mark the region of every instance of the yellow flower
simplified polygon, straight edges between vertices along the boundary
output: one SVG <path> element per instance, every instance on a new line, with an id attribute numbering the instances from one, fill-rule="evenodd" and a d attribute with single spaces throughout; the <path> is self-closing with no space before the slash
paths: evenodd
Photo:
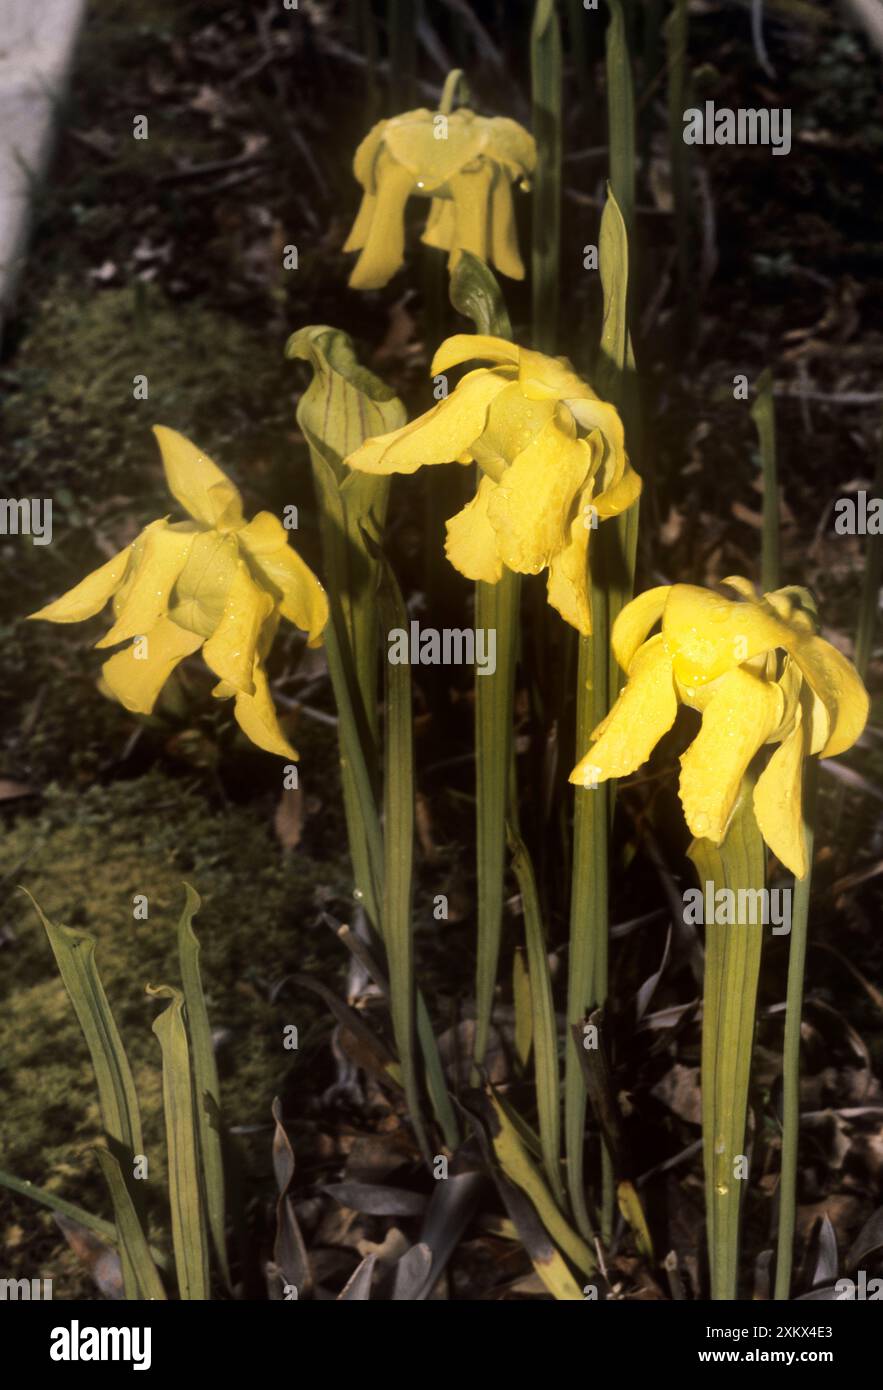
<path id="1" fill-rule="evenodd" d="M 591 632 L 591 596 L 588 567 L 589 537 L 597 522 L 620 513 L 636 501 L 642 485 L 626 457 L 622 421 L 613 406 L 600 400 L 564 358 L 552 358 L 488 335 L 457 335 L 443 342 L 430 367 L 434 376 L 470 359 L 488 360 L 495 365 L 468 372 L 446 399 L 403 428 L 369 439 L 345 460 L 350 467 L 370 473 L 411 473 L 424 464 L 477 461 L 483 473 L 475 497 L 447 523 L 446 556 L 466 578 L 496 584 L 504 568 L 533 575 L 548 567 L 547 593 L 550 604 L 585 636 Z"/>
<path id="2" fill-rule="evenodd" d="M 513 279 L 525 276 L 516 238 L 512 181 L 525 178 L 536 166 L 536 148 L 533 138 L 516 122 L 507 118 L 484 118 L 463 107 L 448 116 L 422 108 L 376 124 L 361 143 L 354 158 L 354 173 L 363 189 L 362 204 L 343 251 L 362 251 L 348 282 L 355 289 L 376 289 L 386 284 L 403 263 L 405 206 L 412 193 L 431 198 L 428 222 L 422 238 L 426 244 L 449 251 L 449 268 L 454 266 L 462 250 L 467 250 Z"/>
<path id="3" fill-rule="evenodd" d="M 250 740 L 263 749 L 295 760 L 298 756 L 278 727 L 264 664 L 282 616 L 308 633 L 309 645 L 319 645 L 329 612 L 324 590 L 307 565 L 288 544 L 288 534 L 276 516 L 263 511 L 246 524 L 239 491 L 223 472 L 181 434 L 163 427 L 155 427 L 169 490 L 193 520 L 171 523 L 166 518 L 151 523 L 127 547 L 61 597 L 29 617 L 61 623 L 78 622 L 96 615 L 112 597 L 115 622 L 96 646 L 104 649 L 130 640 L 133 644 L 110 657 L 103 666 L 103 684 L 128 710 L 149 715 L 168 676 L 182 659 L 201 647 L 206 664 L 221 679 L 212 692 L 218 698 L 235 697 L 235 718 Z"/>
<path id="4" fill-rule="evenodd" d="M 816 635 L 814 604 L 807 590 L 790 586 L 759 597 L 750 581 L 734 576 L 723 582 L 739 596 L 732 600 L 693 585 L 662 586 L 643 593 L 624 608 L 613 626 L 613 651 L 629 678 L 615 705 L 591 736 L 596 740 L 569 778 L 581 787 L 629 774 L 646 761 L 657 742 L 673 726 L 680 702 L 702 713 L 701 730 L 681 758 L 680 797 L 691 833 L 721 843 L 749 763 L 765 744 L 777 745 L 754 788 L 754 810 L 763 838 L 784 865 L 801 878 L 808 872 L 801 810 L 803 761 L 807 755 L 835 756 L 854 745 L 867 721 L 868 696 L 854 666 L 829 643 Z M 647 640 L 647 635 L 661 618 L 661 632 Z"/>

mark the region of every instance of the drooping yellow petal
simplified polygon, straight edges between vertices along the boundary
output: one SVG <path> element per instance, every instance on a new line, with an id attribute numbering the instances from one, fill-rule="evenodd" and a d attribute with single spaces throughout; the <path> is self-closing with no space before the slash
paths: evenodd
<path id="1" fill-rule="evenodd" d="M 585 441 L 568 432 L 567 425 L 570 417 L 560 409 L 510 465 L 489 501 L 488 516 L 498 536 L 500 554 L 505 565 L 520 573 L 539 573 L 569 540 L 569 522 L 574 501 L 588 474 L 592 454 Z"/>
<path id="2" fill-rule="evenodd" d="M 232 582 L 228 589 L 222 617 L 216 629 L 203 648 L 203 658 L 210 669 L 239 692 L 250 696 L 254 694 L 253 673 L 258 640 L 262 627 L 275 606 L 270 594 L 255 583 L 244 559 L 239 559 Z"/>
<path id="3" fill-rule="evenodd" d="M 858 740 L 866 725 L 869 709 L 869 696 L 855 668 L 832 644 L 817 636 L 799 634 L 794 637 L 789 649 L 810 687 L 827 712 L 829 724 L 827 734 L 814 723 L 812 752 L 819 752 L 824 758 L 844 752 Z"/>
<path id="4" fill-rule="evenodd" d="M 626 456 L 624 463 L 624 470 L 616 483 L 605 487 L 600 483 L 601 489 L 594 500 L 598 516 L 605 519 L 621 514 L 634 504 L 642 493 L 642 479 L 634 470 Z"/>
<path id="5" fill-rule="evenodd" d="M 132 552 L 130 544 L 56 600 L 27 617 L 31 620 L 39 619 L 59 623 L 70 623 L 82 621 L 96 615 L 105 605 L 124 581 Z"/>
<path id="6" fill-rule="evenodd" d="M 596 398 L 592 393 L 592 398 L 584 397 L 580 398 L 568 397 L 567 403 L 578 423 L 588 432 L 599 431 L 607 446 L 596 483 L 598 497 L 599 513 L 604 498 L 607 506 L 616 505 L 622 488 L 625 506 L 619 506 L 618 510 L 623 510 L 634 501 L 640 490 L 640 479 L 630 470 L 625 451 L 624 425 L 615 407 Z M 628 472 L 632 476 L 626 481 Z"/>
<path id="7" fill-rule="evenodd" d="M 784 708 L 784 695 L 779 686 L 737 669 L 727 673 L 718 680 L 714 695 L 705 708 L 699 733 L 681 758 L 680 796 L 687 823 L 693 835 L 719 844 L 723 838 L 748 765 L 774 729 L 780 724 Z"/>
<path id="8" fill-rule="evenodd" d="M 455 214 L 454 248 L 459 251 L 468 251 L 484 262 L 488 262 L 490 235 L 490 196 L 493 179 L 493 166 L 483 162 L 477 169 L 460 173 L 450 179 L 450 187 L 454 202 Z"/>
<path id="9" fill-rule="evenodd" d="M 298 753 L 285 737 L 280 727 L 270 693 L 267 676 L 260 658 L 256 657 L 252 674 L 253 694 L 236 693 L 234 711 L 237 723 L 253 744 L 269 752 L 296 762 L 299 757 Z"/>
<path id="10" fill-rule="evenodd" d="M 497 536 L 488 519 L 488 503 L 497 485 L 486 474 L 482 474 L 476 494 L 461 511 L 447 521 L 445 552 L 450 563 L 468 579 L 495 584 L 501 577 L 503 568 L 497 549 Z"/>
<path id="11" fill-rule="evenodd" d="M 439 249 L 450 251 L 454 243 L 455 226 L 454 203 L 448 198 L 435 197 L 431 200 L 430 211 L 425 228 L 420 238 L 426 244 Z"/>
<path id="12" fill-rule="evenodd" d="M 328 600 L 324 589 L 310 568 L 289 543 L 288 533 L 276 516 L 268 512 L 260 512 L 236 537 L 246 553 L 256 578 L 278 601 L 281 615 L 308 634 L 308 646 L 321 646 L 322 634 L 328 620 Z"/>
<path id="13" fill-rule="evenodd" d="M 678 705 L 673 682 L 671 660 L 659 634 L 650 640 L 635 654 L 626 684 L 610 712 L 593 733 L 593 745 L 571 774 L 569 781 L 581 786 L 630 774 L 647 761 L 654 747 L 675 722 Z"/>
<path id="14" fill-rule="evenodd" d="M 504 366 L 517 366 L 520 349 L 510 341 L 494 336 L 477 334 L 456 334 L 443 341 L 434 355 L 430 370 L 433 376 L 446 372 L 452 367 L 470 361 L 487 361 Z"/>
<path id="15" fill-rule="evenodd" d="M 755 815 L 763 838 L 785 867 L 801 879 L 806 876 L 808 866 L 802 814 L 802 774 L 807 742 L 804 724 L 798 707 L 792 731 L 776 749 L 756 784 L 753 797 Z"/>
<path id="16" fill-rule="evenodd" d="M 506 378 L 486 369 L 479 369 L 465 375 L 450 395 L 424 414 L 400 429 L 369 439 L 345 460 L 348 467 L 375 474 L 412 473 L 422 466 L 459 460 L 483 431 L 491 402 L 508 383 Z"/>
<path id="17" fill-rule="evenodd" d="M 591 532 L 591 515 L 587 511 L 591 497 L 591 483 L 581 493 L 576 515 L 571 523 L 569 541 L 559 553 L 550 560 L 547 583 L 547 596 L 549 604 L 559 612 L 563 619 L 585 636 L 592 635 L 592 606 L 589 567 L 589 544 Z"/>
<path id="18" fill-rule="evenodd" d="M 183 508 L 198 522 L 207 527 L 228 529 L 237 527 L 243 523 L 242 499 L 235 485 L 212 460 L 179 432 L 162 426 L 154 426 L 153 431 L 159 445 L 167 481 L 170 491 Z"/>
<path id="19" fill-rule="evenodd" d="M 376 181 L 375 174 L 377 158 L 381 148 L 387 121 L 382 120 L 377 122 L 359 144 L 354 157 L 353 166 L 354 175 L 367 193 L 372 194 L 376 192 Z"/>
<path id="20" fill-rule="evenodd" d="M 236 534 L 207 531 L 196 535 L 175 586 L 168 615 L 179 625 L 207 639 L 215 631 L 223 616 L 228 592 L 236 574 L 239 552 Z"/>
<path id="21" fill-rule="evenodd" d="M 365 290 L 380 288 L 386 284 L 402 265 L 404 257 L 404 211 L 407 200 L 414 188 L 414 180 L 410 172 L 382 152 L 377 163 L 377 186 L 376 203 L 360 256 L 353 269 L 349 282 L 351 288 Z"/>
<path id="22" fill-rule="evenodd" d="M 537 154 L 535 140 L 519 123 L 508 117 L 493 117 L 485 121 L 488 129 L 487 153 L 489 157 L 505 167 L 511 178 L 522 177 L 532 172 L 536 165 Z"/>
<path id="23" fill-rule="evenodd" d="M 368 237 L 377 206 L 375 170 L 377 157 L 381 147 L 386 121 L 379 121 L 364 138 L 358 147 L 354 158 L 353 171 L 364 190 L 355 222 L 342 249 L 346 252 L 361 250 Z"/>
<path id="24" fill-rule="evenodd" d="M 524 278 L 525 271 L 518 244 L 511 181 L 505 172 L 497 168 L 494 177 L 491 198 L 490 225 L 491 257 L 496 268 L 504 275 L 519 280 Z"/>
<path id="25" fill-rule="evenodd" d="M 649 589 L 638 595 L 622 608 L 614 623 L 611 636 L 613 651 L 620 666 L 627 672 L 638 649 L 645 641 L 649 632 L 662 615 L 671 587 L 664 585 Z"/>
<path id="26" fill-rule="evenodd" d="M 375 194 L 366 192 L 363 196 L 354 222 L 350 232 L 342 248 L 343 252 L 347 253 L 361 250 L 366 243 L 376 211 L 377 199 Z"/>
<path id="27" fill-rule="evenodd" d="M 162 617 L 167 616 L 170 597 L 194 539 L 193 533 L 178 530 L 163 520 L 146 528 L 141 537 L 143 544 L 137 564 L 122 596 L 122 601 L 116 620 L 107 634 L 95 644 L 98 649 L 106 648 L 151 631 Z"/>
<path id="28" fill-rule="evenodd" d="M 137 638 L 132 645 L 109 658 L 102 667 L 102 674 L 107 688 L 124 707 L 133 712 L 147 715 L 151 713 L 161 689 L 171 672 L 183 658 L 197 650 L 203 641 L 198 635 L 182 629 L 168 618 L 163 616 L 149 632 Z"/>

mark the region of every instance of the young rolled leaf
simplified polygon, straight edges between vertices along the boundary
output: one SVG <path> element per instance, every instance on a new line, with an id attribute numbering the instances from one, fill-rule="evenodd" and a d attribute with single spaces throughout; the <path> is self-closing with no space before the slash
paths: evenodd
<path id="1" fill-rule="evenodd" d="M 634 460 L 639 434 L 639 417 L 636 370 L 629 326 L 629 293 L 630 275 L 629 242 L 626 224 L 612 187 L 608 186 L 599 234 L 599 270 L 602 288 L 603 316 L 598 365 L 598 390 L 617 407 L 624 421 L 627 450 Z M 613 527 L 601 527 L 598 542 L 603 541 L 600 564 L 603 571 L 603 584 L 607 591 L 608 627 L 612 627 L 619 613 L 633 595 L 640 506 L 640 497 L 614 519 Z M 620 683 L 618 665 L 612 649 L 608 649 L 608 693 L 611 703 L 616 697 Z"/>
<path id="2" fill-rule="evenodd" d="M 692 317 L 693 297 L 689 271 L 689 244 L 691 197 L 688 148 L 683 139 L 684 113 L 688 106 L 687 47 L 689 16 L 688 0 L 676 0 L 664 25 L 667 54 L 667 71 L 668 135 L 678 274 L 678 287 L 681 301 Z"/>
<path id="3" fill-rule="evenodd" d="M 533 189 L 532 291 L 533 298 L 533 347 L 545 353 L 554 353 L 557 339 L 560 267 L 562 126 L 562 55 L 560 27 L 555 0 L 536 0 L 530 41 L 531 59 L 532 120 L 537 147 L 537 160 Z"/>
<path id="4" fill-rule="evenodd" d="M 613 788 L 588 786 L 575 791 L 567 1013 L 568 1031 L 581 1024 L 590 1008 L 603 1004 L 607 993 L 608 953 L 608 835 L 613 806 Z M 577 749 L 603 718 L 618 687 L 619 671 L 608 639 L 613 620 L 630 597 L 633 586 L 639 507 L 635 502 L 610 525 L 598 528 L 592 565 L 593 634 L 579 641 L 577 680 L 576 742 Z M 626 424 L 626 443 L 630 444 L 629 424 L 634 417 L 631 396 L 634 367 L 628 325 L 629 262 L 626 223 L 610 187 L 601 221 L 599 245 L 603 303 L 602 332 L 598 362 L 598 389 L 622 411 Z M 584 1140 L 586 1101 L 579 1051 L 569 1035 L 566 1041 L 565 1090 L 565 1137 L 569 1194 L 574 1217 L 583 1236 L 592 1235 L 584 1182 Z M 605 1228 L 610 1226 L 613 1212 L 613 1184 L 609 1152 L 603 1148 Z"/>
<path id="5" fill-rule="evenodd" d="M 778 1300 L 790 1299 L 794 1239 L 796 1224 L 798 1158 L 800 1127 L 800 1068 L 801 1028 L 810 900 L 811 896 L 818 764 L 813 758 L 804 767 L 803 810 L 807 871 L 803 878 L 795 877 L 793 893 L 782 1064 L 783 1087 L 782 1098 L 782 1134 L 776 1268 L 774 1297 Z"/>
<path id="6" fill-rule="evenodd" d="M 606 59 L 610 182 L 630 236 L 633 228 L 635 196 L 635 117 L 634 84 L 628 41 L 626 11 L 622 0 L 608 0 L 611 16 L 606 33 Z"/>
<path id="7" fill-rule="evenodd" d="M 763 592 L 771 592 L 779 587 L 779 503 L 773 382 L 771 370 L 767 367 L 757 380 L 757 395 L 751 409 L 751 415 L 758 433 L 761 460 L 763 497 L 761 584 Z"/>
<path id="8" fill-rule="evenodd" d="M 185 882 L 185 906 L 178 923 L 178 946 L 188 1031 L 191 1045 L 199 1146 L 205 1194 L 206 1211 L 214 1249 L 227 1287 L 231 1286 L 226 1246 L 225 1223 L 226 1202 L 222 1142 L 220 1130 L 220 1087 L 210 1027 L 199 966 L 200 946 L 192 925 L 193 916 L 201 909 L 201 898 L 191 886 Z"/>
<path id="9" fill-rule="evenodd" d="M 478 630 L 497 632 L 497 661 L 495 673 L 475 677 L 475 703 L 477 804 L 476 846 L 478 875 L 478 908 L 476 986 L 477 1017 L 474 1050 L 475 1064 L 482 1064 L 488 1040 L 502 933 L 505 867 L 505 826 L 509 789 L 509 768 L 513 754 L 512 733 L 514 689 L 521 577 L 506 568 L 495 586 L 479 581 L 476 585 L 475 619 Z"/>
<path id="10" fill-rule="evenodd" d="M 415 1030 L 415 966 L 413 944 L 413 855 L 415 828 L 415 787 L 410 666 L 387 661 L 385 671 L 384 844 L 383 936 L 389 969 L 390 1005 L 394 1033 L 411 1120 L 425 1161 L 430 1162 L 430 1150 L 423 1119 L 416 1061 Z M 382 556 L 379 605 L 385 629 L 407 629 L 407 612 L 392 570 Z"/>
<path id="11" fill-rule="evenodd" d="M 153 1029 L 162 1049 L 162 1085 L 167 1143 L 172 1236 L 179 1293 L 181 1300 L 207 1300 L 210 1296 L 207 1234 L 200 1180 L 198 1130 L 189 1047 L 183 1016 L 184 995 L 172 986 L 147 986 L 145 991 L 152 997 L 170 1000 L 168 1007 L 154 1020 Z"/>
<path id="12" fill-rule="evenodd" d="M 165 1301 L 166 1294 L 120 1166 L 116 1159 L 108 1150 L 98 1149 L 97 1154 L 113 1203 L 116 1221 L 116 1233 L 119 1246 L 134 1272 L 139 1298 L 152 1301 Z"/>
<path id="13" fill-rule="evenodd" d="M 407 415 L 402 404 L 386 385 L 358 362 L 350 336 L 326 325 L 313 325 L 299 330 L 287 341 L 286 357 L 307 361 L 314 374 L 297 407 L 297 419 L 309 448 L 319 509 L 325 573 L 330 595 L 330 618 L 326 633 L 326 652 L 338 710 L 344 808 L 356 887 L 355 894 L 374 927 L 379 931 L 382 884 L 382 839 L 377 805 L 380 785 L 377 714 L 378 700 L 378 618 L 375 598 L 378 574 L 377 561 L 367 550 L 366 537 L 378 539 L 384 523 L 390 479 L 351 472 L 342 460 L 369 436 L 402 426 Z"/>
<path id="14" fill-rule="evenodd" d="M 384 524 L 390 479 L 346 470 L 342 461 L 368 437 L 397 429 L 406 422 L 406 408 L 381 380 L 358 362 L 350 336 L 324 324 L 302 328 L 287 340 L 286 357 L 308 361 L 314 377 L 298 402 L 297 419 L 310 451 L 319 506 L 325 571 L 332 600 L 340 602 L 354 659 L 364 718 L 375 741 L 377 736 L 377 618 L 375 602 L 378 566 L 366 547 L 364 534 L 378 540 Z"/>

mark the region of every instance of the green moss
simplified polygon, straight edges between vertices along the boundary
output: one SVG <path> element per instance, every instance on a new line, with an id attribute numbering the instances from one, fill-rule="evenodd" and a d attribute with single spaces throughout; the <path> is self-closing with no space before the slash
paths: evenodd
<path id="1" fill-rule="evenodd" d="M 21 495 L 52 496 L 59 511 L 58 526 L 77 527 L 94 514 L 96 499 L 153 502 L 163 491 L 158 456 L 150 431 L 152 423 L 162 422 L 196 438 L 202 447 L 219 454 L 224 465 L 246 489 L 260 490 L 274 463 L 290 470 L 293 376 L 278 344 L 238 320 L 197 303 L 172 304 L 150 285 L 86 292 L 61 275 L 35 306 L 13 364 L 1 374 L 5 393 L 3 432 L 7 484 L 12 476 Z M 147 378 L 148 399 L 134 399 L 134 378 Z"/>

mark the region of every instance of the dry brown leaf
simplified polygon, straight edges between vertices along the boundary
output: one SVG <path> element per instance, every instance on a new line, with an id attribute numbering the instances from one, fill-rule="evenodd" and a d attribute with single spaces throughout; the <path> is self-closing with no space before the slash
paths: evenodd
<path id="1" fill-rule="evenodd" d="M 283 788 L 274 816 L 274 830 L 279 841 L 286 850 L 297 848 L 301 838 L 303 826 L 303 793 L 299 787 Z"/>

